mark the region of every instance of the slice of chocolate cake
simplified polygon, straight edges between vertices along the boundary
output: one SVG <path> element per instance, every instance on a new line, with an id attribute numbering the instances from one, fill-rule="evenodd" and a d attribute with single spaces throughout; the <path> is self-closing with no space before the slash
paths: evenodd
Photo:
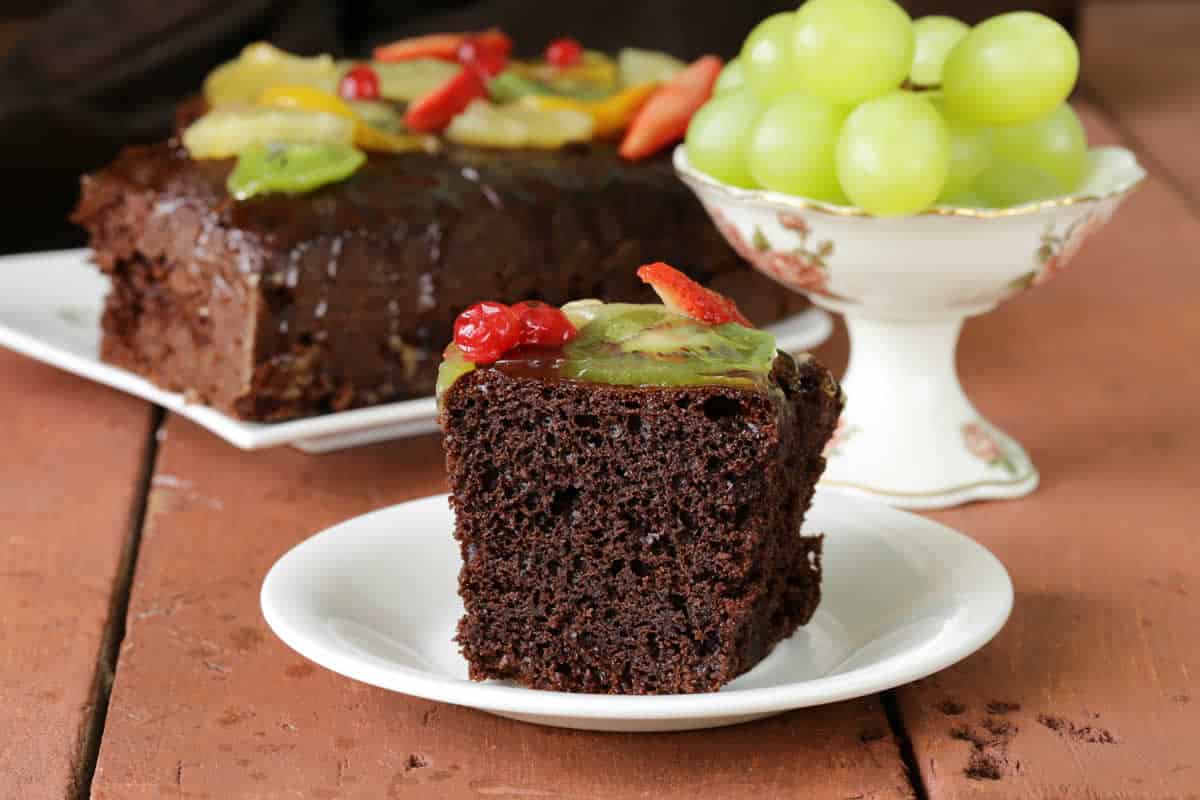
<path id="1" fill-rule="evenodd" d="M 560 349 L 521 346 L 486 365 L 469 362 L 461 347 L 451 345 L 442 368 L 442 419 L 458 541 L 464 558 L 459 587 L 465 608 L 457 638 L 473 679 L 509 679 L 533 688 L 583 692 L 653 694 L 713 691 L 755 665 L 815 612 L 819 600 L 821 538 L 801 536 L 799 527 L 825 463 L 821 454 L 841 408 L 840 391 L 830 374 L 813 360 L 776 353 L 771 335 L 730 323 L 709 325 L 656 306 L 572 304 L 564 308 L 579 335 Z"/>

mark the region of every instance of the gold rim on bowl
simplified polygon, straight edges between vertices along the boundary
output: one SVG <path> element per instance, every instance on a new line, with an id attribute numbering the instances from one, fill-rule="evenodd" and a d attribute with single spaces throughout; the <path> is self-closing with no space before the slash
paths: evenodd
<path id="1" fill-rule="evenodd" d="M 1125 148 L 1116 147 L 1092 148 L 1091 153 L 1111 151 L 1127 156 L 1133 169 L 1131 175 L 1110 191 L 1100 193 L 1069 195 L 1001 209 L 983 209 L 967 207 L 934 206 L 912 216 L 934 216 L 984 219 L 1005 218 L 1037 214 L 1048 209 L 1103 201 L 1128 194 L 1145 180 L 1147 174 L 1132 152 Z M 788 206 L 798 210 L 804 210 L 842 217 L 880 218 L 856 207 L 841 206 L 801 197 L 763 189 L 748 189 L 731 186 L 691 166 L 687 158 L 685 144 L 680 144 L 674 150 L 672 159 L 675 170 L 685 182 L 694 182 L 723 193 L 737 200 L 748 200 Z"/>

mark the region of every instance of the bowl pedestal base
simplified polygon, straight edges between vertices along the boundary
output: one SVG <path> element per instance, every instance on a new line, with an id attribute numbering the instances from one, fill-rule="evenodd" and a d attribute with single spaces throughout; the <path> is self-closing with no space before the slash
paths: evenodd
<path id="1" fill-rule="evenodd" d="M 915 509 L 944 508 L 976 500 L 1016 498 L 1032 492 L 1038 484 L 1039 475 L 1022 446 L 984 419 L 974 408 L 962 389 L 955 367 L 955 349 L 966 313 L 925 318 L 864 316 L 860 309 L 838 303 L 836 310 L 844 314 L 851 341 L 850 362 L 842 384 L 847 397 L 846 407 L 826 453 L 829 462 L 821 485 L 869 497 L 897 507 Z"/>

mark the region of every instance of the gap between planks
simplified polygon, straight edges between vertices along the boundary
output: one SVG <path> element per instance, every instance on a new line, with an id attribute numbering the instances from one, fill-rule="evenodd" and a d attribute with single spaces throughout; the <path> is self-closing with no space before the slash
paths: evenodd
<path id="1" fill-rule="evenodd" d="M 929 794 L 917 759 L 912 741 L 904 724 L 903 715 L 900 709 L 895 689 L 890 689 L 878 695 L 883 707 L 889 727 L 914 796 L 918 800 L 929 800 Z"/>
<path id="2" fill-rule="evenodd" d="M 165 410 L 152 405 L 152 420 L 147 438 L 143 445 L 142 467 L 129 516 L 129 526 L 122 552 L 119 570 L 110 602 L 108 617 L 108 629 L 100 648 L 91 691 L 93 714 L 81 739 L 73 800 L 86 800 L 90 795 L 106 723 L 110 698 L 121 646 L 125 637 L 127 615 L 142 537 L 150 488 L 158 455 L 160 431 L 165 421 Z"/>

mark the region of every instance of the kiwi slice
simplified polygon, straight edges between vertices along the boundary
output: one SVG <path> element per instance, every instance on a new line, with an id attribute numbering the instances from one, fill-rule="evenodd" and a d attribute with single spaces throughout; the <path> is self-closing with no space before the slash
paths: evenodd
<path id="1" fill-rule="evenodd" d="M 443 360 L 439 366 L 436 383 L 436 394 L 439 405 L 444 394 L 458 378 L 473 371 L 477 366 L 466 359 L 456 345 L 450 343 L 444 352 Z"/>
<path id="2" fill-rule="evenodd" d="M 731 323 L 711 326 L 671 312 L 660 306 L 626 306 L 607 312 L 595 308 L 592 321 L 583 327 L 577 339 L 565 348 L 566 361 L 562 368 L 565 376 L 577 379 L 622 385 L 689 385 L 715 383 L 758 384 L 767 377 L 775 356 L 775 340 L 770 334 Z"/>
<path id="3" fill-rule="evenodd" d="M 236 166 L 227 179 L 229 192 L 240 201 L 259 194 L 272 193 L 302 193 L 349 177 L 365 162 L 365 154 L 351 146 L 337 143 L 279 143 L 251 147 L 240 153 Z"/>

